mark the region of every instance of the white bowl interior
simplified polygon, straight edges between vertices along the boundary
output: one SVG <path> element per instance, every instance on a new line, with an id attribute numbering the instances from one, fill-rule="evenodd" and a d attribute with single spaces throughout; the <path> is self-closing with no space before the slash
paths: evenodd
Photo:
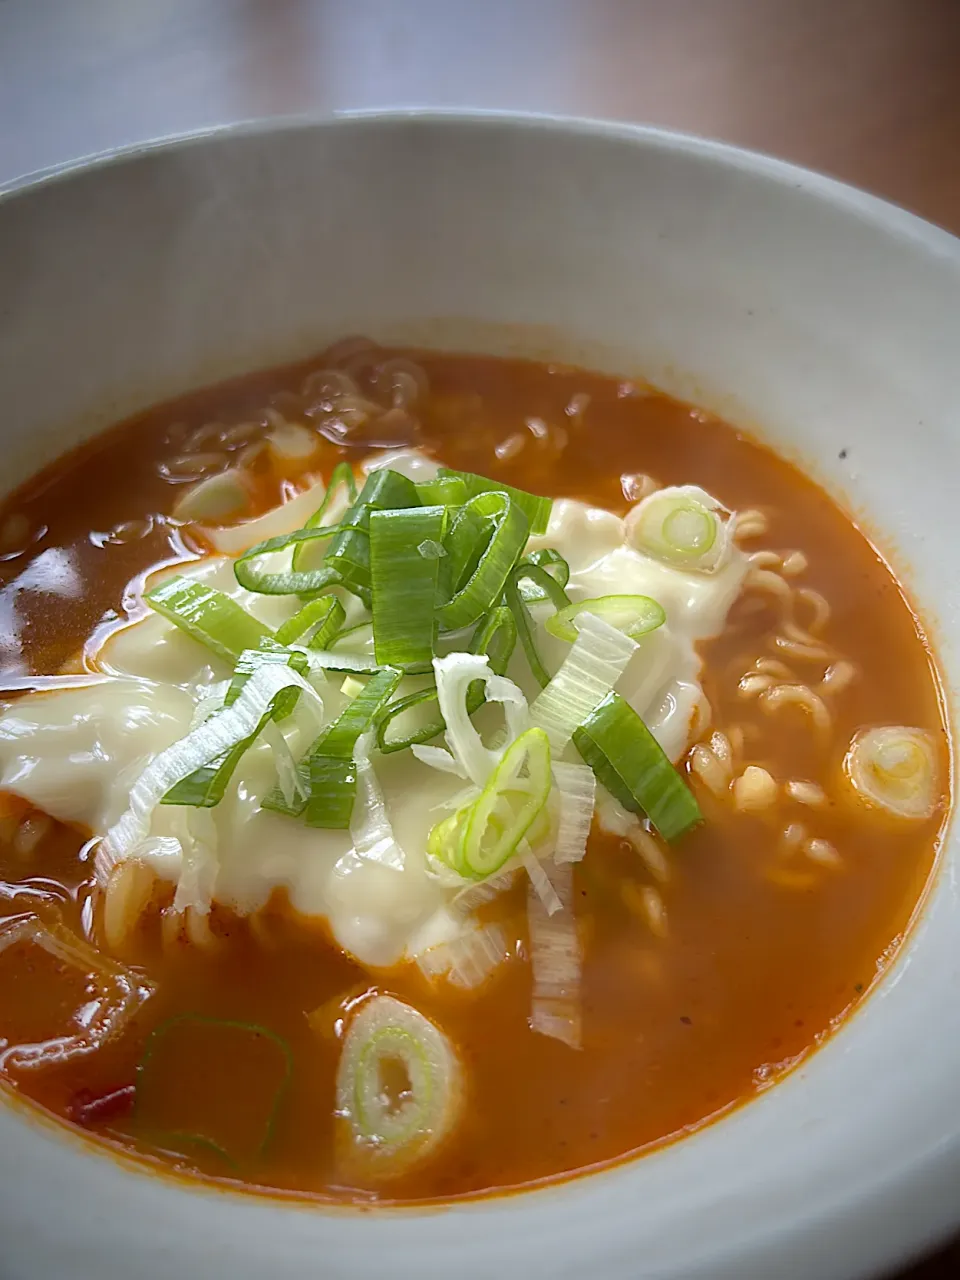
<path id="1" fill-rule="evenodd" d="M 907 215 L 814 176 L 726 149 L 637 129 L 501 119 L 373 117 L 214 135 L 52 180 L 0 202 L 0 371 L 6 488 L 91 431 L 153 401 L 233 373 L 308 354 L 345 331 L 446 347 L 551 356 L 644 378 L 734 418 L 800 461 L 867 523 L 900 572 L 931 631 L 950 686 L 960 672 L 960 591 L 951 526 L 960 456 L 956 360 L 960 347 L 960 245 Z M 156 1278 L 173 1272 L 284 1280 L 321 1265 L 327 1278 L 389 1274 L 398 1280 L 507 1274 L 694 1277 L 850 1276 L 899 1257 L 957 1218 L 960 1047 L 959 848 L 951 841 L 926 912 L 900 957 L 861 1012 L 795 1074 L 750 1105 L 677 1145 L 623 1167 L 542 1192 L 436 1212 L 355 1217 L 188 1189 L 91 1153 L 10 1107 L 0 1111 L 0 1220 L 6 1276 Z"/>

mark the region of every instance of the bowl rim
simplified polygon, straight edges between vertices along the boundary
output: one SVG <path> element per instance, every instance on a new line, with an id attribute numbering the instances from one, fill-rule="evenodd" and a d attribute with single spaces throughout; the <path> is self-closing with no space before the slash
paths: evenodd
<path id="1" fill-rule="evenodd" d="M 848 183 L 771 155 L 700 135 L 645 124 L 565 114 L 494 109 L 412 107 L 271 115 L 180 131 L 93 152 L 0 181 L 0 204 L 36 194 L 59 183 L 153 156 L 181 152 L 210 143 L 348 128 L 405 128 L 418 125 L 452 130 L 496 128 L 620 141 L 730 169 L 806 195 L 914 247 L 940 261 L 960 281 L 960 237 L 906 209 Z M 956 1129 L 894 1169 L 874 1170 L 829 1207 L 796 1208 L 695 1266 L 689 1274 L 705 1278 L 717 1274 L 770 1274 L 752 1270 L 801 1247 L 819 1232 L 829 1233 L 839 1267 L 828 1270 L 836 1278 L 861 1275 L 882 1236 L 882 1265 L 892 1268 L 947 1237 L 960 1223 L 960 1208 L 945 1198 L 939 1204 L 934 1192 L 960 1173 L 960 1123 Z M 328 1206 L 200 1184 L 196 1188 L 247 1204 L 258 1202 L 262 1210 L 329 1213 Z M 436 1217 L 438 1209 L 472 1213 L 503 1207 L 520 1208 L 530 1192 L 520 1191 L 426 1208 L 422 1216 Z M 609 1170 L 601 1169 L 531 1188 L 533 1200 L 597 1182 Z M 151 1168 L 82 1138 L 71 1144 L 156 1178 Z M 60 1123 L 27 1106 L 14 1106 L 40 1129 L 55 1130 L 59 1142 L 76 1137 Z M 929 1197 L 926 1211 L 892 1221 L 907 1192 L 915 1205 Z M 943 853 L 938 858 L 920 912 L 924 913 L 943 873 Z M 384 1219 L 414 1218 L 421 1212 L 414 1206 L 387 1209 Z M 956 802 L 944 828 L 943 845 L 952 837 Z M 858 1239 L 873 1230 L 874 1249 L 856 1248 Z M 160 1181 L 178 1183 L 186 1194 L 195 1191 L 188 1180 L 161 1177 Z M 781 1274 L 801 1276 L 795 1256 Z M 878 1220 L 881 1212 L 888 1218 L 884 1228 Z"/>

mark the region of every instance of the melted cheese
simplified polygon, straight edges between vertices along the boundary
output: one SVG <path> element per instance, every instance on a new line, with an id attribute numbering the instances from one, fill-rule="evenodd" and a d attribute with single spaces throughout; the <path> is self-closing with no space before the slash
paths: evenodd
<path id="1" fill-rule="evenodd" d="M 318 830 L 262 808 L 259 801 L 277 781 L 271 748 L 262 740 L 245 754 L 220 805 L 201 813 L 160 805 L 153 814 L 151 836 L 176 836 L 183 852 L 178 858 L 165 846 L 148 855 L 157 874 L 179 883 L 178 902 L 206 894 L 244 914 L 263 906 L 276 888 L 286 888 L 293 905 L 304 914 L 325 917 L 339 943 L 364 963 L 377 967 L 402 959 L 451 895 L 426 870 L 425 837 L 463 781 L 424 766 L 408 752 L 374 758 L 376 771 L 403 859 L 402 868 L 385 866 L 356 855 L 349 832 Z M 103 833 L 126 808 L 129 790 L 149 759 L 188 732 L 196 707 L 213 681 L 229 677 L 229 667 L 161 617 L 150 614 L 114 633 L 102 647 L 96 663 L 107 678 L 89 686 L 22 697 L 0 715 L 0 785 L 60 819 Z M 643 640 L 617 686 L 675 761 L 688 748 L 701 699 L 696 642 L 719 632 L 742 584 L 746 563 L 736 550 L 714 575 L 687 574 L 652 560 L 627 546 L 624 520 L 569 499 L 555 502 L 547 534 L 530 540 L 529 550 L 552 545 L 572 567 L 568 591 L 574 601 L 612 593 L 648 594 L 662 602 L 667 624 Z M 262 621 L 275 628 L 297 609 L 297 599 L 252 594 L 238 587 L 229 558 L 213 557 L 180 569 L 230 595 Z M 322 496 L 313 490 L 303 511 L 299 499 L 243 527 L 244 546 L 306 517 Z M 433 461 L 408 450 L 377 457 L 366 469 L 391 465 L 418 480 L 436 472 Z M 307 750 L 316 724 L 298 711 L 282 726 L 294 755 Z M 544 606 L 535 611 L 539 644 L 548 668 L 555 671 L 569 647 L 543 630 Z M 330 676 L 321 688 L 326 718 L 336 717 L 345 703 L 340 676 Z M 518 646 L 509 673 L 531 698 L 538 692 Z"/>

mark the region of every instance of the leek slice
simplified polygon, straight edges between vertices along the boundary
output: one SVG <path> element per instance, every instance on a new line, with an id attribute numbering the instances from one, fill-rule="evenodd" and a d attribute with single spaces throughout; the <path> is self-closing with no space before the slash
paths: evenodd
<path id="1" fill-rule="evenodd" d="M 847 778 L 861 799 L 899 817 L 916 820 L 930 818 L 939 804 L 939 772 L 935 744 L 930 734 L 920 729 L 903 726 L 883 726 L 862 731 L 855 736 L 844 761 L 844 768 Z"/>
<path id="2" fill-rule="evenodd" d="M 529 554 L 521 561 L 521 565 L 535 566 L 546 570 L 561 588 L 566 588 L 571 573 L 567 560 L 553 548 L 543 548 Z M 528 603 L 533 603 L 551 598 L 551 594 L 530 578 L 522 577 L 519 581 L 520 596 Z"/>
<path id="3" fill-rule="evenodd" d="M 452 1043 L 435 1025 L 412 1007 L 383 994 L 363 1003 L 347 1029 L 337 1073 L 336 1105 L 342 1156 L 346 1163 L 380 1179 L 396 1176 L 425 1159 L 449 1138 L 459 1118 L 462 1099 L 462 1070 Z M 391 1096 L 390 1083 L 399 1076 L 406 1076 L 396 1098 Z"/>
<path id="4" fill-rule="evenodd" d="M 106 834 L 97 855 L 96 866 L 98 880 L 104 885 L 114 866 L 148 836 L 154 809 L 175 784 L 235 745 L 254 731 L 277 695 L 294 686 L 322 707 L 319 695 L 300 675 L 287 666 L 265 663 L 256 669 L 234 705 L 213 714 L 185 737 L 153 757 L 130 791 L 128 808 Z"/>
<path id="5" fill-rule="evenodd" d="M 223 699 L 223 706 L 228 707 L 233 705 L 241 694 L 251 675 L 263 665 L 287 666 L 304 677 L 310 667 L 305 654 L 283 647 L 270 640 L 263 641 L 259 649 L 245 650 L 239 658 Z M 297 689 L 289 689 L 282 701 L 278 702 L 273 719 L 282 720 L 294 710 L 299 694 Z"/>
<path id="6" fill-rule="evenodd" d="M 552 677 L 540 658 L 534 637 L 532 620 L 521 590 L 523 582 L 531 582 L 542 594 L 540 599 L 549 599 L 557 610 L 564 610 L 571 607 L 569 597 L 564 589 L 546 568 L 522 561 L 509 576 L 505 590 L 505 600 L 513 615 L 519 637 L 524 649 L 531 671 L 542 688 L 546 687 Z"/>
<path id="7" fill-rule="evenodd" d="M 422 505 L 427 506 L 440 505 L 450 507 L 459 507 L 466 503 L 469 496 L 465 482 L 458 477 L 450 475 L 439 475 L 434 478 L 417 483 L 416 489 Z"/>
<path id="8" fill-rule="evenodd" d="M 637 549 L 652 557 L 682 569 L 708 573 L 714 572 L 724 559 L 729 540 L 727 526 L 720 520 L 720 513 L 727 514 L 725 509 L 703 490 L 694 486 L 667 487 L 652 494 L 636 506 L 627 518 L 628 537 Z"/>
<path id="9" fill-rule="evenodd" d="M 334 641 L 346 617 L 344 606 L 335 595 L 326 595 L 310 601 L 290 619 L 279 627 L 275 637 L 278 644 L 288 645 L 301 640 L 304 636 L 309 634 L 308 647 L 320 650 L 328 648 Z"/>
<path id="10" fill-rule="evenodd" d="M 248 549 L 234 563 L 234 573 L 239 585 L 252 592 L 271 595 L 304 594 L 325 591 L 341 583 L 341 577 L 330 567 L 325 565 L 311 570 L 268 570 L 262 562 L 267 558 L 292 548 L 298 549 L 306 543 L 330 539 L 337 535 L 340 525 L 315 528 L 303 528 L 268 539 Z"/>
<path id="11" fill-rule="evenodd" d="M 407 667 L 430 663 L 433 656 L 436 629 L 435 612 L 439 557 L 423 555 L 421 545 L 428 542 L 440 548 L 447 529 L 448 511 L 444 505 L 372 512 L 369 526 L 373 627 L 375 655 L 379 663 Z"/>
<path id="12" fill-rule="evenodd" d="M 549 633 L 562 640 L 574 642 L 579 632 L 577 618 L 584 611 L 590 612 L 632 639 L 637 640 L 660 627 L 666 621 L 666 615 L 661 605 L 650 597 L 642 595 L 620 595 L 614 594 L 579 601 L 560 609 L 553 615 L 546 619 L 545 626 Z"/>
<path id="13" fill-rule="evenodd" d="M 371 677 L 362 691 L 324 732 L 308 753 L 303 766 L 307 776 L 309 791 L 303 810 L 307 825 L 328 829 L 347 829 L 350 825 L 357 789 L 357 764 L 354 756 L 358 740 L 371 726 L 396 689 L 403 673 L 393 668 L 384 668 Z"/>
<path id="14" fill-rule="evenodd" d="M 348 502 L 352 503 L 356 500 L 357 492 L 353 470 L 347 462 L 340 462 L 334 468 L 321 505 L 305 522 L 305 529 L 317 529 L 323 527 L 323 518 L 338 490 L 342 488 L 346 491 Z M 291 566 L 295 572 L 303 567 L 303 558 L 309 544 L 305 541 L 297 544 L 294 549 Z"/>
<path id="15" fill-rule="evenodd" d="M 378 726 L 378 746 L 382 753 L 389 753 L 427 742 L 444 731 L 446 724 L 440 712 L 436 685 L 402 697 L 390 704 L 383 713 Z M 488 657 L 490 670 L 499 675 L 505 674 L 516 643 L 516 627 L 511 613 L 506 607 L 499 607 L 479 623 L 470 642 L 470 653 Z M 466 695 L 467 713 L 472 716 L 486 700 L 483 682 L 477 681 L 468 687 Z"/>
<path id="16" fill-rule="evenodd" d="M 197 1146 L 214 1152 L 239 1169 L 261 1156 L 274 1134 L 277 1118 L 293 1076 L 293 1054 L 287 1042 L 275 1032 L 259 1024 L 217 1018 L 192 1012 L 177 1014 L 161 1023 L 148 1036 L 136 1074 L 134 1125 L 153 1142 L 179 1148 Z M 245 1077 L 254 1065 L 254 1087 L 244 1089 L 239 1099 L 236 1088 L 228 1088 L 240 1062 L 246 1064 Z M 272 1084 L 272 1089 L 259 1089 L 264 1074 Z M 197 1053 L 197 1040 L 203 1042 L 203 1051 Z"/>
<path id="17" fill-rule="evenodd" d="M 144 599 L 151 608 L 221 657 L 234 662 L 244 650 L 257 648 L 262 639 L 274 636 L 272 630 L 256 619 L 228 596 L 214 588 L 178 575 L 165 580 L 145 594 Z"/>
<path id="18" fill-rule="evenodd" d="M 440 478 L 459 479 L 464 483 L 467 493 L 471 498 L 484 493 L 498 493 L 507 495 L 516 507 L 523 511 L 532 534 L 542 534 L 546 532 L 553 503 L 552 499 L 539 496 L 489 479 L 473 473 L 459 471 L 442 467 L 439 472 Z"/>
<path id="19" fill-rule="evenodd" d="M 554 754 L 557 758 L 566 747 L 575 729 L 603 700 L 615 686 L 637 648 L 637 643 L 588 611 L 580 614 L 579 631 L 575 642 L 560 668 L 531 706 L 531 720 L 548 732 Z"/>
<path id="20" fill-rule="evenodd" d="M 635 813 L 644 813 L 667 842 L 673 843 L 704 819 L 693 793 L 641 719 L 629 704 L 617 694 L 611 692 L 573 733 L 574 744 L 599 781 L 623 807 Z"/>
<path id="21" fill-rule="evenodd" d="M 436 610 L 441 631 L 456 631 L 472 625 L 498 602 L 511 572 L 521 555 L 528 537 L 529 525 L 521 509 L 503 492 L 484 492 L 473 498 L 461 510 L 451 529 L 444 564 L 449 560 L 446 583 L 449 594 Z M 471 529 L 470 547 L 483 546 L 474 568 L 472 557 L 461 554 L 456 543 L 462 529 Z M 486 528 L 478 538 L 474 522 Z"/>
<path id="22" fill-rule="evenodd" d="M 334 571 L 345 586 L 368 604 L 370 597 L 370 556 L 369 523 L 371 512 L 375 509 L 390 510 L 421 506 L 415 484 L 406 477 L 389 469 L 382 469 L 369 474 L 355 502 L 345 514 L 325 556 L 325 564 L 329 570 Z"/>
<path id="23" fill-rule="evenodd" d="M 548 737 L 541 729 L 531 728 L 521 735 L 508 747 L 480 795 L 474 802 L 435 826 L 428 839 L 428 851 L 466 878 L 483 879 L 498 872 L 516 852 L 530 828 L 545 808 L 551 790 L 550 747 Z"/>

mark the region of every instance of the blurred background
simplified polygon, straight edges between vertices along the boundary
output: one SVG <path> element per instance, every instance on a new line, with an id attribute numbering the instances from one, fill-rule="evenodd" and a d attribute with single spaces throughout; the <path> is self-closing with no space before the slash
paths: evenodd
<path id="1" fill-rule="evenodd" d="M 0 187 L 26 174 L 118 146 L 257 117 L 399 107 L 474 107 L 605 117 L 693 132 L 777 155 L 866 188 L 960 234 L 960 0 L 0 0 Z M 910 1280 L 958 1280 L 960 1245 L 909 1271 Z"/>

